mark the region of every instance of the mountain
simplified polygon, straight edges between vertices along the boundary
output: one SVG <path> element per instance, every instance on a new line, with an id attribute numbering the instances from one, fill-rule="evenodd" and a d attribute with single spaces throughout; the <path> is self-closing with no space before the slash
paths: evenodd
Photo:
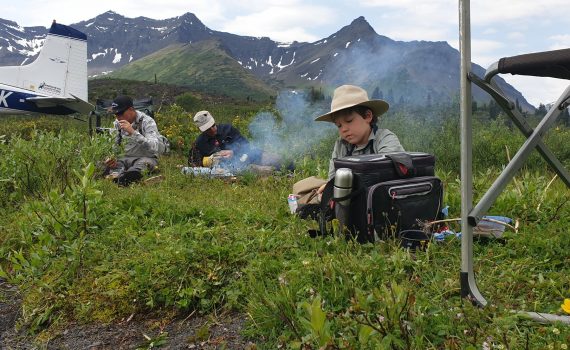
<path id="1" fill-rule="evenodd" d="M 242 68 L 222 47 L 220 42 L 216 40 L 206 40 L 191 44 L 173 44 L 129 64 L 109 76 L 115 78 L 130 79 L 146 81 L 153 81 L 155 78 L 159 81 L 182 86 L 190 86 L 195 90 L 242 99 L 266 100 L 271 96 L 276 95 L 275 91 L 247 70 Z"/>
<path id="2" fill-rule="evenodd" d="M 433 102 L 447 103 L 459 97 L 459 52 L 444 42 L 413 41 L 409 42 L 396 41 L 376 33 L 364 17 L 360 17 L 330 36 L 312 43 L 296 42 L 285 44 L 263 37 L 241 36 L 209 29 L 192 13 L 164 20 L 156 20 L 144 17 L 128 18 L 114 12 L 110 11 L 71 26 L 88 34 L 88 69 L 91 77 L 106 75 L 112 77 L 154 81 L 191 86 L 197 89 L 237 98 L 265 98 L 276 94 L 279 88 L 318 87 L 328 94 L 338 85 L 346 83 L 361 85 L 371 92 L 376 90 L 378 95 L 392 103 L 400 102 L 419 106 Z M 21 28 L 14 22 L 0 20 L 0 65 L 29 63 L 38 51 L 46 32 L 44 27 Z M 498 76 L 494 81 L 514 100 L 518 101 L 523 110 L 534 111 L 534 107 L 516 90 Z M 491 98 L 477 87 L 473 87 L 474 101 L 487 104 Z M 473 63 L 473 72 L 483 76 L 483 68 Z"/>
<path id="3" fill-rule="evenodd" d="M 34 60 L 41 48 L 48 32 L 47 28 L 43 27 L 20 27 L 16 22 L 5 20 L 0 18 L 0 65 L 19 65 L 29 63 Z"/>

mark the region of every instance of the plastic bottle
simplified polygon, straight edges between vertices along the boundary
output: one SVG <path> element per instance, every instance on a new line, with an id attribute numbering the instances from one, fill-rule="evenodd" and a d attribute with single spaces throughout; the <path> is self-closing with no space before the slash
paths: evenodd
<path id="1" fill-rule="evenodd" d="M 288 203 L 291 214 L 294 214 L 296 211 L 298 207 L 298 199 L 297 195 L 293 194 L 289 194 L 288 197 Z"/>

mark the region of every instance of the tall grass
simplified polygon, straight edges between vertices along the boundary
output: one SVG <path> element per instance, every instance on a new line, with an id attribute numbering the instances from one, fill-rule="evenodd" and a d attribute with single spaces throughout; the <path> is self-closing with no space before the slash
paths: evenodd
<path id="1" fill-rule="evenodd" d="M 161 160 L 162 183 L 121 188 L 100 178 L 94 164 L 110 152 L 112 141 L 99 135 L 92 139 L 74 132 L 50 133 L 32 132 L 27 139 L 12 135 L 0 144 L 0 195 L 4 215 L 0 216 L 0 276 L 17 285 L 25 299 L 19 324 L 34 332 L 55 332 L 69 320 L 110 322 L 135 313 L 174 311 L 209 313 L 221 309 L 234 310 L 249 316 L 245 332 L 260 348 L 395 349 L 565 348 L 570 338 L 568 326 L 536 324 L 510 312 L 514 309 L 559 313 L 562 300 L 570 296 L 567 246 L 570 220 L 569 191 L 536 156 L 530 160 L 489 211 L 519 220 L 519 233 L 508 232 L 503 240 L 477 241 L 474 248 L 478 286 L 491 304 L 480 310 L 459 297 L 460 241 L 452 237 L 440 244 L 430 244 L 426 252 L 411 253 L 400 249 L 395 241 L 361 245 L 341 237 L 309 238 L 306 230 L 317 227 L 315 222 L 299 220 L 287 212 L 286 198 L 295 180 L 326 171 L 334 134 L 315 149 L 312 156 L 296 160 L 297 170 L 292 176 L 257 177 L 248 175 L 235 182 L 182 175 L 178 166 L 185 165 L 186 132 L 194 132 L 185 112 L 174 108 L 157 116 L 159 127 L 185 139 L 174 154 Z M 433 152 L 437 155 L 438 173 L 445 185 L 445 201 L 453 218 L 459 214 L 458 129 L 453 117 L 431 124 L 437 134 L 409 115 L 387 115 L 381 124 L 397 133 L 406 149 Z M 507 159 L 505 147 L 512 151 L 523 138 L 499 120 L 475 127 L 478 152 L 474 152 L 476 196 L 486 189 Z M 566 165 L 568 160 L 568 129 L 551 130 L 546 141 Z"/>

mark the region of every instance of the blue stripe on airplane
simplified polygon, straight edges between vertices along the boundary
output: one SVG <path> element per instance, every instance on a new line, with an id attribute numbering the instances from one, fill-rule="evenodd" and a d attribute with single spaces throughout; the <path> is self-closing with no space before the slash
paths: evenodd
<path id="1" fill-rule="evenodd" d="M 27 112 L 40 113 L 60 115 L 64 115 L 74 113 L 75 111 L 71 109 L 64 106 L 45 107 L 39 108 L 33 103 L 26 101 L 26 98 L 31 97 L 35 97 L 38 95 L 14 91 L 6 90 L 0 90 L 0 108 L 6 108 L 14 110 L 18 110 Z"/>
<path id="2" fill-rule="evenodd" d="M 83 40 L 87 40 L 87 35 L 71 27 L 53 22 L 50 29 L 49 33 L 62 36 L 67 37 Z"/>

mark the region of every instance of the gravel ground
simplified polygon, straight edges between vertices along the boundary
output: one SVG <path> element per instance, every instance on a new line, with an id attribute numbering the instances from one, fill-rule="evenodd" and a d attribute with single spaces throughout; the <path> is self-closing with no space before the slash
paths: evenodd
<path id="1" fill-rule="evenodd" d="M 16 288 L 0 280 L 0 350 L 71 349 L 75 350 L 86 349 L 93 350 L 124 349 L 257 349 L 255 344 L 243 338 L 240 334 L 245 322 L 245 315 L 237 314 L 226 314 L 215 317 L 207 316 L 188 315 L 171 319 L 158 318 L 150 316 L 140 316 L 134 315 L 121 322 L 110 324 L 70 325 L 64 330 L 46 343 L 36 343 L 33 338 L 26 334 L 24 330 L 16 331 L 15 325 L 20 313 L 21 302 Z"/>

